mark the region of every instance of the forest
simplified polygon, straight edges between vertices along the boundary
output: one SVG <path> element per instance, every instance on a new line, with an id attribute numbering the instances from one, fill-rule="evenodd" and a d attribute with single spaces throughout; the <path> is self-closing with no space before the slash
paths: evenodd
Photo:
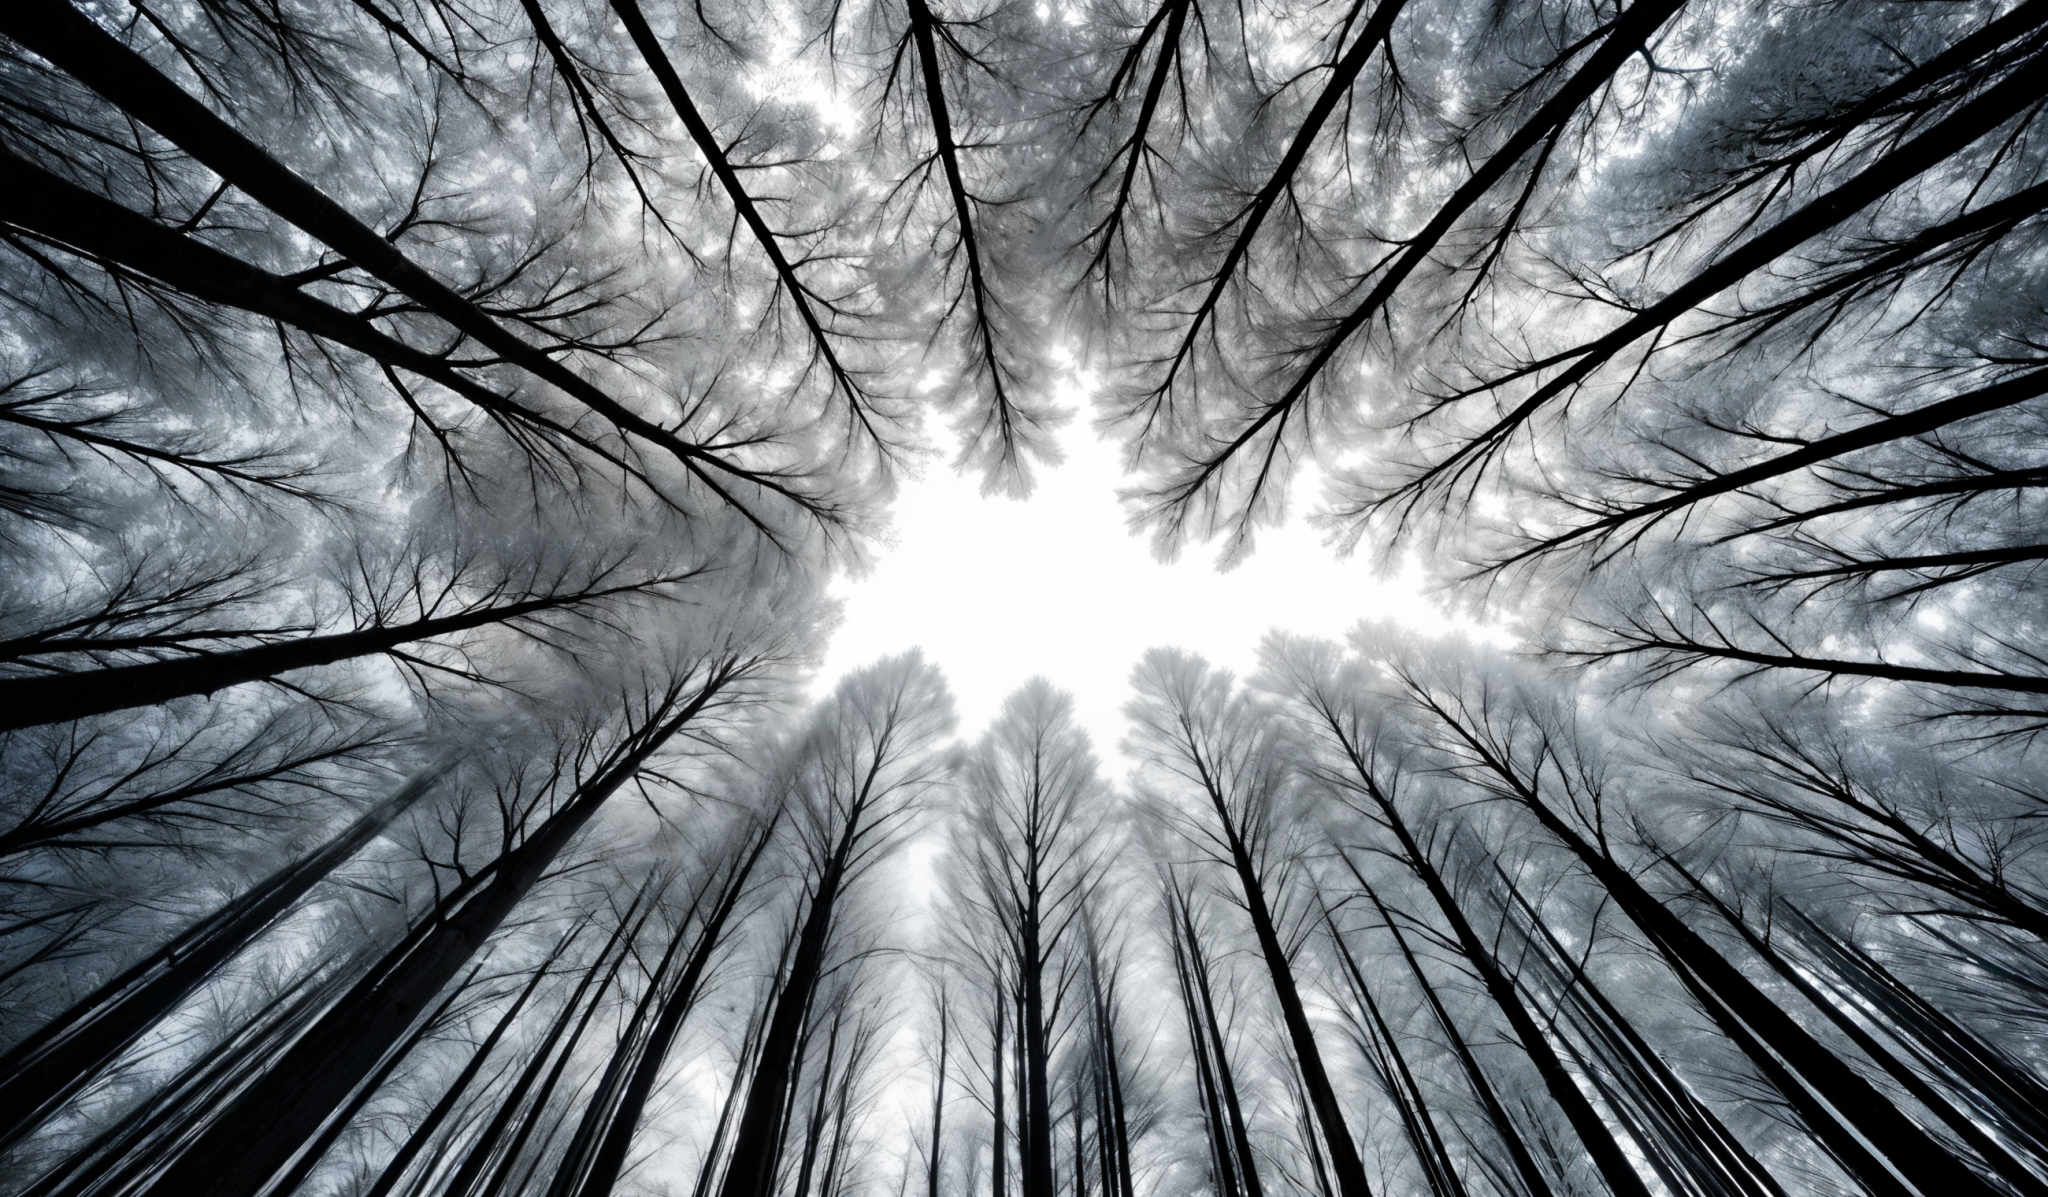
<path id="1" fill-rule="evenodd" d="M 0 0 L 0 1196 L 449 1197 L 1752 1197 L 2048 1194 L 2048 49 L 2047 0 Z M 1337 640 L 1264 625 L 1256 669 L 1225 669 L 1203 643 L 1134 647 L 1120 740 L 1088 726 L 1059 676 L 1024 683 L 984 727 L 960 718 L 943 668 L 914 645 L 839 677 L 820 671 L 844 592 L 883 551 L 904 480 L 949 470 L 1015 503 L 1085 437 L 1116 446 L 1133 549 L 1258 576 L 1260 536 L 1303 524 L 1375 568 L 1419 567 L 1442 609 L 1502 631 L 1422 635 L 1368 601 Z M 1051 642 L 1076 629 L 988 623 L 987 637 Z"/>

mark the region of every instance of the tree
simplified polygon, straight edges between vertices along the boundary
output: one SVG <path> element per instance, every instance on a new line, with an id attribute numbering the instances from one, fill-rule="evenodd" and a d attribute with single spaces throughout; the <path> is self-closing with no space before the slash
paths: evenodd
<path id="1" fill-rule="evenodd" d="M 559 805 L 529 830 L 507 826 L 508 845 L 487 873 L 468 878 L 437 915 L 398 944 L 285 1052 L 261 1083 L 241 1092 L 228 1107 L 214 1112 L 204 1132 L 176 1154 L 176 1163 L 160 1174 L 175 1183 L 204 1176 L 229 1191 L 257 1191 L 302 1149 L 302 1139 L 311 1135 L 396 1043 L 425 1007 L 543 877 L 571 841 L 614 793 L 634 779 L 651 757 L 681 731 L 729 698 L 725 691 L 765 665 L 764 659 L 736 657 L 715 658 L 650 695 L 633 722 L 553 766 L 573 788 L 553 798 Z"/>
<path id="2" fill-rule="evenodd" d="M 1014 1123 L 1021 1148 L 1020 1184 L 1027 1197 L 1043 1197 L 1053 1192 L 1054 1125 L 1052 1091 L 1056 1061 L 1075 1021 L 1078 1000 L 1070 998 L 1086 967 L 1078 945 L 1102 870 L 1102 837 L 1107 801 L 1084 736 L 1074 724 L 1072 702 L 1042 680 L 1034 680 L 1008 698 L 996 723 L 968 757 L 961 780 L 965 806 L 955 824 L 948 892 L 961 967 L 992 995 L 1012 988 L 1017 996 L 1015 1029 L 1023 1103 Z"/>
<path id="3" fill-rule="evenodd" d="M 1251 928 L 1285 1026 L 1288 1039 L 1339 1192 L 1345 1197 L 1368 1197 L 1370 1190 L 1362 1163 L 1323 1060 L 1294 972 L 1292 943 L 1297 933 L 1290 923 L 1288 872 L 1297 859 L 1286 828 L 1291 785 L 1271 720 L 1252 708 L 1252 700 L 1234 690 L 1228 676 L 1213 672 L 1197 658 L 1155 650 L 1140 664 L 1135 680 L 1138 696 L 1128 711 L 1137 727 L 1137 743 L 1150 761 L 1187 791 L 1196 810 L 1177 817 L 1191 846 L 1230 874 L 1232 901 L 1241 907 Z"/>
<path id="4" fill-rule="evenodd" d="M 704 1197 L 1267 1195 L 2034 1193 L 2048 1178 L 2042 810 L 2044 485 L 2048 0 L 1872 5 L 1823 0 L 1133 0 L 643 4 L 637 0 L 18 0 L 0 21 L 0 1166 L 36 1197 L 164 1191 L 603 1194 L 665 1184 Z M 1334 547 L 1417 568 L 1483 636 L 1361 629 L 1345 647 L 1275 637 L 1245 685 L 1183 648 L 1145 655 L 1131 684 L 1130 785 L 1101 773 L 1059 679 L 1032 681 L 963 746 L 939 672 L 912 653 L 835 680 L 815 674 L 837 583 L 880 543 L 898 475 L 944 441 L 990 491 L 1022 497 L 1081 394 L 1123 454 L 1128 512 L 1162 555 L 1210 540 L 1232 567 L 1307 494 Z"/>
<path id="5" fill-rule="evenodd" d="M 345 826 L 316 851 L 278 871 L 186 929 L 12 1047 L 5 1058 L 8 1081 L 0 1089 L 9 1139 L 26 1131 L 186 997 L 343 862 L 370 843 L 433 787 L 433 773 L 412 779 Z"/>
<path id="6" fill-rule="evenodd" d="M 769 1008 L 729 1147 L 721 1197 L 764 1195 L 774 1192 L 806 1025 L 816 1012 L 821 983 L 837 961 L 835 930 L 845 921 L 859 881 L 899 838 L 944 771 L 930 753 L 936 739 L 951 729 L 951 701 L 937 675 L 914 654 L 888 660 L 848 678 L 815 715 L 793 747 L 777 779 L 800 879 L 787 952 L 768 995 Z"/>

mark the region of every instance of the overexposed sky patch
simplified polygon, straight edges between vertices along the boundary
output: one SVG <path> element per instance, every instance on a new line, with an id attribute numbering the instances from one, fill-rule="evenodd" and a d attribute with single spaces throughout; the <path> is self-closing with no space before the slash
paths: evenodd
<path id="1" fill-rule="evenodd" d="M 961 735 L 976 738 L 1015 688 L 1039 674 L 1070 694 L 1112 778 L 1122 778 L 1118 752 L 1130 674 L 1145 649 L 1162 644 L 1186 648 L 1242 676 L 1254 669 L 1258 644 L 1271 628 L 1338 639 L 1364 618 L 1389 617 L 1427 633 L 1453 623 L 1413 569 L 1386 578 L 1364 554 L 1342 558 L 1300 519 L 1261 535 L 1256 552 L 1234 572 L 1217 573 L 1212 548 L 1196 545 L 1170 565 L 1154 559 L 1146 534 L 1130 532 L 1115 492 L 1125 483 L 1116 451 L 1077 420 L 1062 432 L 1065 462 L 1042 471 L 1028 500 L 982 496 L 977 480 L 936 461 L 901 487 L 890 529 L 865 576 L 837 578 L 831 590 L 845 611 L 817 681 L 821 694 L 847 672 L 886 654 L 918 647 L 944 671 L 959 706 Z"/>

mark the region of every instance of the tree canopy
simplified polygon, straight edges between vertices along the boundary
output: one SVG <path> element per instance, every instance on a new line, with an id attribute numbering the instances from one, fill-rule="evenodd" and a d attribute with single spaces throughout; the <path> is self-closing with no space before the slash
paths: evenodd
<path id="1" fill-rule="evenodd" d="M 0 23 L 0 1189 L 27 1197 L 220 1194 L 1147 1197 L 2018 1195 L 2048 1190 L 2048 582 L 2048 0 L 692 0 L 9 0 Z M 1025 681 L 985 727 L 961 726 L 944 670 L 913 646 L 838 678 L 822 676 L 839 592 L 885 549 L 903 479 L 947 468 L 1014 502 L 1088 436 L 1116 446 L 1132 535 L 1259 575 L 1259 536 L 1304 521 L 1382 569 L 1419 567 L 1440 600 L 1490 630 L 1427 636 L 1361 601 L 1348 639 L 1274 628 L 1242 677 L 1200 643 L 1133 649 L 1122 739 L 1085 723 L 1059 677 Z M 987 637 L 1072 635 L 985 618 Z"/>

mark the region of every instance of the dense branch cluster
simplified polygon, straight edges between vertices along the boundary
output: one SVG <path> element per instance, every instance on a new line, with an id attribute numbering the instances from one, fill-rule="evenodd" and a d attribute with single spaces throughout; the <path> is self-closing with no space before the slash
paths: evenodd
<path id="1" fill-rule="evenodd" d="M 0 0 L 0 1189 L 38 1197 L 174 1194 L 1164 1197 L 2015 1195 L 2048 1191 L 2048 609 L 2048 227 L 2048 0 L 1048 0 L 697 0 Z M 1166 555 L 1200 543 L 1233 567 L 1304 501 L 1338 548 L 1416 564 L 1499 637 L 1425 640 L 1367 610 L 1345 644 L 1272 633 L 1247 678 L 1166 647 L 1136 661 L 1116 777 L 1055 681 L 1031 681 L 963 742 L 942 674 L 913 650 L 809 690 L 832 618 L 827 579 L 865 557 L 902 473 L 932 454 L 1022 497 L 1080 403 L 1123 452 L 1131 524 Z"/>

